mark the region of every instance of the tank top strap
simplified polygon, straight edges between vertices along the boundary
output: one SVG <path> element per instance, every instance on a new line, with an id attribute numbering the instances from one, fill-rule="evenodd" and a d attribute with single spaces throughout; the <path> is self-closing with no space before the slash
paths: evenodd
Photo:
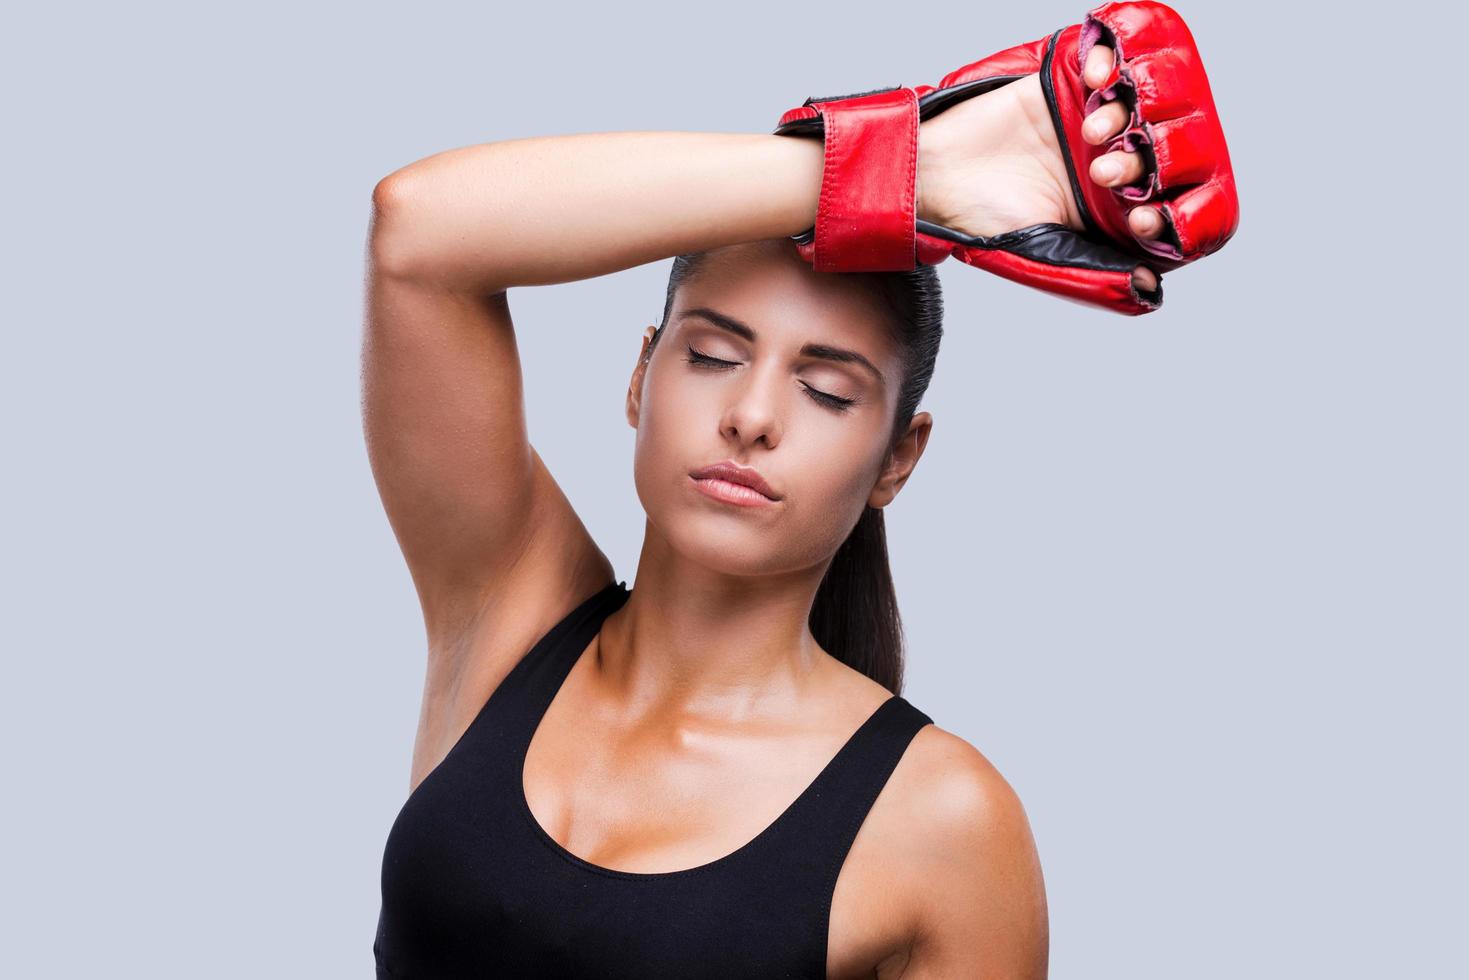
<path id="1" fill-rule="evenodd" d="M 781 877 L 787 882 L 813 891 L 799 900 L 829 903 L 838 874 L 865 818 L 914 737 L 934 719 L 899 695 L 893 695 L 872 713 L 779 822 L 765 852 L 773 867 L 786 868 Z"/>
<path id="2" fill-rule="evenodd" d="M 604 620 L 624 604 L 631 595 L 624 580 L 607 585 L 581 602 L 538 640 L 505 677 L 492 695 L 493 715 L 501 736 L 516 749 L 526 748 L 536 726 L 578 658 L 599 631 Z"/>

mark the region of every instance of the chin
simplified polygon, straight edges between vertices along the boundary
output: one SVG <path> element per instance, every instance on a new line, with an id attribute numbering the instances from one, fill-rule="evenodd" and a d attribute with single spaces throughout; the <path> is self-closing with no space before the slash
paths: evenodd
<path id="1" fill-rule="evenodd" d="M 685 558 L 711 570 L 729 575 L 750 576 L 769 574 L 783 567 L 788 558 L 779 547 L 781 536 L 771 524 L 751 521 L 736 514 L 727 515 L 708 511 L 697 513 L 697 504 L 666 515 L 667 521 L 661 524 L 670 547 Z"/>

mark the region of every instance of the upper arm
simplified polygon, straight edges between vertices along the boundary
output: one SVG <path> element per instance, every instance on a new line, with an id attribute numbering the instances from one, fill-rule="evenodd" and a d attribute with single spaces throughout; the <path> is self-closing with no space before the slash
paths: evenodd
<path id="1" fill-rule="evenodd" d="M 474 614 L 488 589 L 506 579 L 538 532 L 553 529 L 567 548 L 535 551 L 549 562 L 559 553 L 573 563 L 596 549 L 530 445 L 526 425 L 520 361 L 506 293 L 472 295 L 442 287 L 421 270 L 405 273 L 404 253 L 413 247 L 404 229 L 392 226 L 400 203 L 391 175 L 376 187 L 368 264 L 362 355 L 362 411 L 368 458 L 388 517 L 415 582 L 431 633 Z"/>
<path id="2" fill-rule="evenodd" d="M 961 976 L 999 980 L 1044 980 L 1048 967 L 1048 917 L 1042 873 L 1031 830 L 1020 800 L 1006 781 L 978 751 L 956 736 L 950 736 L 943 765 L 935 771 L 933 787 L 925 802 L 924 905 L 903 980 Z"/>

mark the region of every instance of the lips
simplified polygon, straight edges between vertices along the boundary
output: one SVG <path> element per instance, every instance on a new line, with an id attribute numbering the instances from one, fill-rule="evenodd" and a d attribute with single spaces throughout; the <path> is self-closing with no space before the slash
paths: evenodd
<path id="1" fill-rule="evenodd" d="M 715 479 L 737 484 L 747 487 L 772 500 L 781 500 L 783 495 L 773 490 L 757 470 L 739 465 L 732 460 L 725 460 L 691 472 L 690 476 L 696 480 Z"/>

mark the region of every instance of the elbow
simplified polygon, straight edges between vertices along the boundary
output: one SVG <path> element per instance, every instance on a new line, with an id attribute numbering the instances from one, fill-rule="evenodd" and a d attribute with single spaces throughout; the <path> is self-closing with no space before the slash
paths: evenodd
<path id="1" fill-rule="evenodd" d="M 406 168 L 400 168 L 379 180 L 372 191 L 372 204 L 375 215 L 394 214 L 401 209 L 410 181 Z"/>
<path id="2" fill-rule="evenodd" d="M 375 185 L 372 193 L 369 238 L 369 253 L 374 274 L 395 277 L 408 276 L 414 268 L 410 243 L 403 219 L 409 196 L 408 180 L 400 170 L 386 176 Z"/>

